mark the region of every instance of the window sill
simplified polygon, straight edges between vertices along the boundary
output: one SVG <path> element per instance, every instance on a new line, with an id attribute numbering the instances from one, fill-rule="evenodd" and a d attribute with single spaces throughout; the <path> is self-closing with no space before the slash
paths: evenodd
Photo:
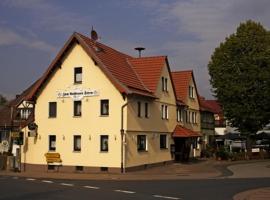
<path id="1" fill-rule="evenodd" d="M 109 117 L 109 114 L 106 115 L 106 114 L 98 116 L 101 117 Z"/>
<path id="2" fill-rule="evenodd" d="M 49 115 L 48 119 L 54 119 L 58 117 L 50 117 Z"/>
<path id="3" fill-rule="evenodd" d="M 168 147 L 164 148 L 160 148 L 160 150 L 165 151 L 163 150 L 168 150 Z"/>
<path id="4" fill-rule="evenodd" d="M 73 118 L 81 118 L 83 116 L 79 115 L 81 116 L 73 116 Z"/>
<path id="5" fill-rule="evenodd" d="M 79 82 L 74 82 L 74 85 L 77 85 L 82 84 L 82 81 L 77 81 Z"/>
<path id="6" fill-rule="evenodd" d="M 100 151 L 100 153 L 108 153 L 108 151 Z"/>
<path id="7" fill-rule="evenodd" d="M 73 150 L 73 153 L 81 153 L 81 150 Z"/>
<path id="8" fill-rule="evenodd" d="M 140 153 L 148 153 L 148 150 L 136 150 Z"/>

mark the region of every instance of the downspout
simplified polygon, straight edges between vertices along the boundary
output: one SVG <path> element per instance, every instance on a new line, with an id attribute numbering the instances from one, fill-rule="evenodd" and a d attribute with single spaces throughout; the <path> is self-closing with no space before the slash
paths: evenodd
<path id="1" fill-rule="evenodd" d="M 120 131 L 121 137 L 121 173 L 125 173 L 124 162 L 124 109 L 129 103 L 127 99 L 127 102 L 121 106 L 121 127 Z"/>

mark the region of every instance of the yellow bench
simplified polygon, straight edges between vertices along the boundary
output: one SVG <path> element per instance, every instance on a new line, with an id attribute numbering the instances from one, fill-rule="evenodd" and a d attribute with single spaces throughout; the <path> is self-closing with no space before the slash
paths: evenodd
<path id="1" fill-rule="evenodd" d="M 47 152 L 49 153 L 45 153 L 46 161 L 48 166 L 51 165 L 62 165 L 62 161 L 61 157 L 59 153 L 51 152 Z M 49 170 L 49 167 L 48 168 Z"/>

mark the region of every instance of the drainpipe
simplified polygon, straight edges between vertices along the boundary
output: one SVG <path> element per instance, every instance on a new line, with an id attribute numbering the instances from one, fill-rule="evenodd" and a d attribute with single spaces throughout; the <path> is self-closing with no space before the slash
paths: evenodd
<path id="1" fill-rule="evenodd" d="M 122 105 L 121 110 L 121 127 L 120 131 L 121 137 L 121 173 L 125 173 L 124 162 L 124 108 L 129 104 L 128 100 L 126 103 Z"/>

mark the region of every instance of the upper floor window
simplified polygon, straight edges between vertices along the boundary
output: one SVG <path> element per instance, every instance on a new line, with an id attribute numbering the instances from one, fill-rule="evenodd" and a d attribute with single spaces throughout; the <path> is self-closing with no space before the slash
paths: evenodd
<path id="1" fill-rule="evenodd" d="M 177 108 L 177 121 L 179 122 L 183 122 L 183 114 L 181 109 L 179 108 Z"/>
<path id="2" fill-rule="evenodd" d="M 149 110 L 148 107 L 149 109 L 148 103 L 145 103 L 145 118 L 148 118 L 149 116 Z"/>
<path id="3" fill-rule="evenodd" d="M 137 135 L 137 150 L 140 151 L 147 151 L 147 140 L 146 135 Z"/>
<path id="4" fill-rule="evenodd" d="M 195 98 L 194 91 L 194 87 L 193 86 L 189 86 L 189 97 L 191 98 Z"/>
<path id="5" fill-rule="evenodd" d="M 29 117 L 31 113 L 31 109 L 21 109 L 20 112 L 20 118 L 23 120 L 27 120 Z"/>
<path id="6" fill-rule="evenodd" d="M 81 101 L 74 101 L 74 116 L 81 116 Z"/>
<path id="7" fill-rule="evenodd" d="M 49 151 L 56 151 L 56 135 L 49 135 Z"/>
<path id="8" fill-rule="evenodd" d="M 139 100 L 137 103 L 137 109 L 138 117 L 141 117 L 141 102 Z"/>
<path id="9" fill-rule="evenodd" d="M 161 105 L 161 109 L 162 119 L 168 119 L 169 118 L 169 114 L 168 107 L 167 105 Z"/>
<path id="10" fill-rule="evenodd" d="M 82 83 L 82 67 L 77 67 L 75 68 L 74 69 L 74 83 Z"/>
<path id="11" fill-rule="evenodd" d="M 168 89 L 168 79 L 164 77 L 162 77 L 162 91 L 166 91 L 167 93 Z"/>
<path id="12" fill-rule="evenodd" d="M 49 102 L 49 118 L 55 118 L 57 115 L 57 102 Z"/>
<path id="13" fill-rule="evenodd" d="M 100 109 L 101 113 L 100 114 L 104 116 L 105 115 L 109 115 L 109 100 L 107 99 L 103 99 L 99 102 L 101 103 L 100 107 L 101 105 L 101 111 Z"/>
<path id="14" fill-rule="evenodd" d="M 81 136 L 79 135 L 74 135 L 73 152 L 74 151 L 81 151 Z"/>

